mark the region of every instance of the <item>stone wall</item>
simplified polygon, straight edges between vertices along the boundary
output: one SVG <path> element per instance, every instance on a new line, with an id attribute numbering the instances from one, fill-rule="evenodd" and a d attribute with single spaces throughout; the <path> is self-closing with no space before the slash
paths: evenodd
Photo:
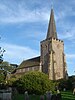
<path id="1" fill-rule="evenodd" d="M 12 95 L 11 91 L 5 90 L 0 90 L 0 100 L 12 100 Z"/>

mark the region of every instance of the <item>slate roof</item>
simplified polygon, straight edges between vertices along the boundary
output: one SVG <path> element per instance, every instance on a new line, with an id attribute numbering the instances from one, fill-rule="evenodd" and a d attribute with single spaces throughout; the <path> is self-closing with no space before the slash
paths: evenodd
<path id="1" fill-rule="evenodd" d="M 21 63 L 17 69 L 20 69 L 26 67 L 39 66 L 40 64 L 40 56 L 36 57 L 31 59 L 25 60 Z"/>

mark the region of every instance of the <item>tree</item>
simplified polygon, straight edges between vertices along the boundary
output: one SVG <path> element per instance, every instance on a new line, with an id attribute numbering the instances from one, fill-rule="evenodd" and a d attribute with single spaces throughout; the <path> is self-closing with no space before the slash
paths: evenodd
<path id="1" fill-rule="evenodd" d="M 0 48 L 0 64 L 3 60 L 3 53 L 5 52 L 4 48 L 3 50 L 1 46 Z M 0 38 L 1 40 L 1 36 Z"/>
<path id="2" fill-rule="evenodd" d="M 6 61 L 4 61 L 0 64 L 0 68 L 6 71 L 12 72 L 11 71 L 15 68 L 13 68 L 11 64 L 10 66 L 10 63 Z"/>
<path id="3" fill-rule="evenodd" d="M 58 86 L 62 91 L 65 87 L 66 90 L 72 90 L 72 82 L 70 78 L 66 79 L 68 80 L 62 79 L 58 80 L 59 83 Z"/>
<path id="4" fill-rule="evenodd" d="M 4 76 L 3 80 L 8 80 L 9 77 L 10 79 L 10 73 L 15 69 L 8 63 L 10 62 L 4 61 L 0 64 L 0 76 L 2 74 Z"/>
<path id="5" fill-rule="evenodd" d="M 0 74 L 0 83 L 3 83 L 4 81 L 4 75 L 2 74 Z"/>
<path id="6" fill-rule="evenodd" d="M 31 71 L 33 72 L 29 72 L 27 73 L 23 76 L 17 80 L 13 83 L 13 86 L 15 86 L 19 92 L 24 93 L 26 91 L 28 91 L 28 93 L 33 94 L 33 93 L 36 94 L 43 94 L 47 92 L 45 91 L 54 91 L 55 87 L 55 84 L 51 81 L 49 80 L 47 75 L 41 72 L 35 71 Z"/>
<path id="7" fill-rule="evenodd" d="M 3 60 L 3 53 L 6 51 L 0 47 L 0 64 Z"/>

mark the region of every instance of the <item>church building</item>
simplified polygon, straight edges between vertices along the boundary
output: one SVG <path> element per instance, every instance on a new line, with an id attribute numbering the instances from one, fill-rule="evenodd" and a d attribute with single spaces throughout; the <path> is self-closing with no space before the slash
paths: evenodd
<path id="1" fill-rule="evenodd" d="M 49 22 L 47 34 L 46 39 L 40 42 L 40 54 L 42 54 L 38 57 L 37 57 L 23 61 L 19 66 L 20 67 L 17 67 L 14 74 L 17 75 L 21 75 L 29 71 L 39 71 L 44 73 L 48 75 L 49 79 L 54 80 L 63 79 L 61 78 L 66 78 L 67 73 L 67 69 L 65 57 L 64 50 L 64 42 L 62 40 L 58 39 L 57 33 L 56 31 L 56 27 L 54 17 L 54 13 L 53 9 L 51 9 L 51 13 Z"/>

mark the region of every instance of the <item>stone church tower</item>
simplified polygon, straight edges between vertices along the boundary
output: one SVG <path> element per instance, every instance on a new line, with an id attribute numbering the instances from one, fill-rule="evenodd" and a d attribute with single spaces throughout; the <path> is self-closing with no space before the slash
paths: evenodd
<path id="1" fill-rule="evenodd" d="M 40 45 L 41 43 L 41 54 L 40 61 L 42 68 L 42 72 L 46 73 L 47 75 L 48 73 L 49 79 L 53 80 L 57 80 L 62 78 L 66 78 L 67 72 L 66 68 L 66 64 L 64 50 L 64 42 L 62 40 L 58 39 L 57 35 L 55 22 L 54 17 L 54 13 L 52 8 L 51 11 L 50 19 L 49 23 L 48 30 L 46 39 L 42 41 L 41 41 Z"/>

